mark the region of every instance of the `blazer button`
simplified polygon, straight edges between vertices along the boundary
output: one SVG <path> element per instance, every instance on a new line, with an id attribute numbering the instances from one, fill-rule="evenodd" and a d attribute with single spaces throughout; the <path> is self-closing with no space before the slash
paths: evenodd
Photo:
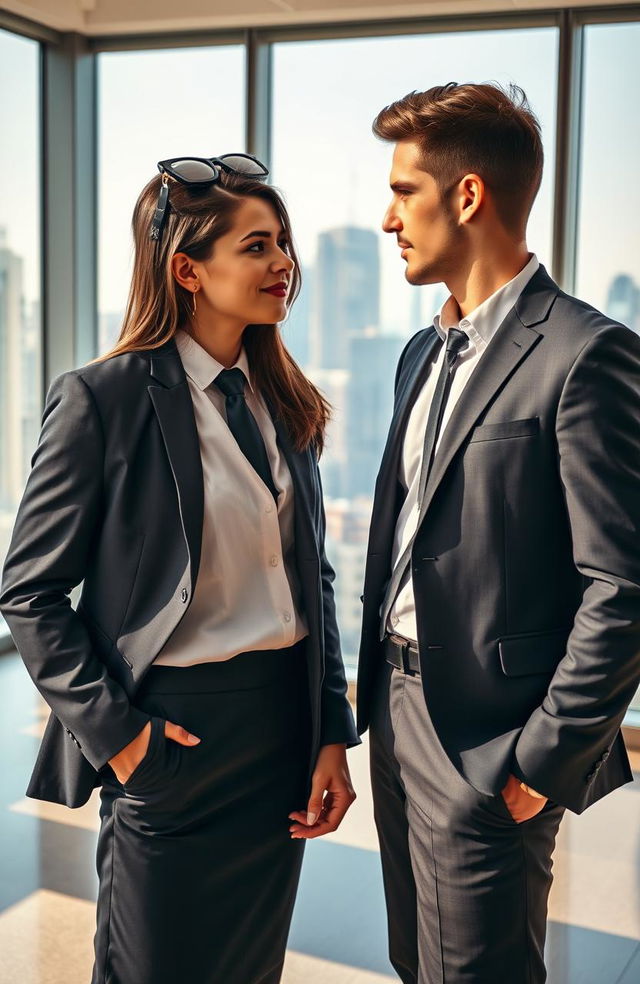
<path id="1" fill-rule="evenodd" d="M 602 763 L 606 762 L 609 757 L 610 757 L 610 753 L 609 750 L 605 750 L 602 755 L 601 758 Z"/>
<path id="2" fill-rule="evenodd" d="M 181 592 L 181 601 L 185 604 L 188 598 L 188 592 L 186 588 L 183 588 Z"/>

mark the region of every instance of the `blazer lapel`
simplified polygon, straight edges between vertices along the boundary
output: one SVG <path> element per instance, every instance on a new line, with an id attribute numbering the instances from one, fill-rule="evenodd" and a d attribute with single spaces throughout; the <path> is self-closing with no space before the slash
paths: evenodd
<path id="1" fill-rule="evenodd" d="M 450 463 L 479 417 L 498 391 L 526 357 L 543 335 L 532 327 L 545 321 L 559 289 L 541 266 L 522 293 L 515 306 L 503 321 L 476 369 L 469 380 L 451 415 L 434 458 L 422 504 L 418 524 L 422 522 L 437 489 Z"/>
<path id="2" fill-rule="evenodd" d="M 434 327 L 423 335 L 424 341 L 413 365 L 404 378 L 396 394 L 395 409 L 392 419 L 376 482 L 374 502 L 370 527 L 371 535 L 368 553 L 385 552 L 389 533 L 388 517 L 390 505 L 396 502 L 396 486 L 404 436 L 409 415 L 427 375 L 437 348 L 439 337 Z"/>
<path id="3" fill-rule="evenodd" d="M 439 338 L 433 326 L 425 335 L 423 346 L 419 353 L 413 366 L 404 379 L 396 396 L 395 411 L 392 420 L 379 471 L 380 477 L 389 468 L 393 460 L 400 452 L 402 445 L 401 438 L 404 434 L 408 417 L 420 389 L 426 378 Z"/>
<path id="4" fill-rule="evenodd" d="M 192 402 L 186 377 L 175 343 L 171 341 L 160 348 L 150 352 L 150 375 L 159 385 L 149 385 L 148 389 L 158 420 L 177 490 L 179 506 L 183 529 L 189 552 L 192 595 L 196 583 L 199 567 L 202 535 L 204 500 L 204 487 L 199 442 Z"/>

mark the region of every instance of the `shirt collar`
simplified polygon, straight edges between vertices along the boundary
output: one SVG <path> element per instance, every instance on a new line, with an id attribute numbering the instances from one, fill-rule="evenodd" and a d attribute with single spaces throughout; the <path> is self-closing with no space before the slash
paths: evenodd
<path id="1" fill-rule="evenodd" d="M 214 358 L 190 335 L 182 329 L 178 329 L 175 334 L 175 341 L 183 366 L 188 377 L 203 391 L 208 388 L 226 367 L 221 364 Z M 238 359 L 232 368 L 240 368 L 244 374 L 250 388 L 253 393 L 253 388 L 247 356 L 243 346 Z"/>
<path id="2" fill-rule="evenodd" d="M 539 261 L 533 253 L 524 268 L 511 280 L 502 286 L 465 317 L 461 319 L 458 304 L 451 294 L 434 319 L 435 328 L 440 337 L 445 341 L 450 328 L 458 327 L 465 331 L 477 350 L 483 350 L 488 344 L 504 319 L 515 304 L 526 285 L 539 268 Z"/>

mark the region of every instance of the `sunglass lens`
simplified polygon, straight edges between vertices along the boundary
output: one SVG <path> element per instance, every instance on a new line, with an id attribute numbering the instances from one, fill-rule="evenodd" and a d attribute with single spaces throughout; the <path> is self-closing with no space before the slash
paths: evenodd
<path id="1" fill-rule="evenodd" d="M 183 159 L 172 163 L 171 168 L 179 177 L 186 181 L 191 183 L 206 182 L 213 182 L 217 176 L 217 173 L 211 165 L 205 162 L 189 159 Z"/>
<path id="2" fill-rule="evenodd" d="M 249 175 L 262 176 L 268 174 L 268 170 L 262 163 L 244 155 L 238 155 L 231 154 L 227 155 L 222 155 L 218 160 L 228 167 L 240 173 Z"/>

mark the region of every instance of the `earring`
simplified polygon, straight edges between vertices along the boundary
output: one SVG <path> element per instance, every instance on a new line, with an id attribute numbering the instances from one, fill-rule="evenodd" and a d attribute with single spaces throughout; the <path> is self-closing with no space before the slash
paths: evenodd
<path id="1" fill-rule="evenodd" d="M 196 286 L 193 293 L 192 314 L 192 316 L 195 320 L 197 312 L 196 297 L 196 296 L 198 289 L 198 287 Z"/>

